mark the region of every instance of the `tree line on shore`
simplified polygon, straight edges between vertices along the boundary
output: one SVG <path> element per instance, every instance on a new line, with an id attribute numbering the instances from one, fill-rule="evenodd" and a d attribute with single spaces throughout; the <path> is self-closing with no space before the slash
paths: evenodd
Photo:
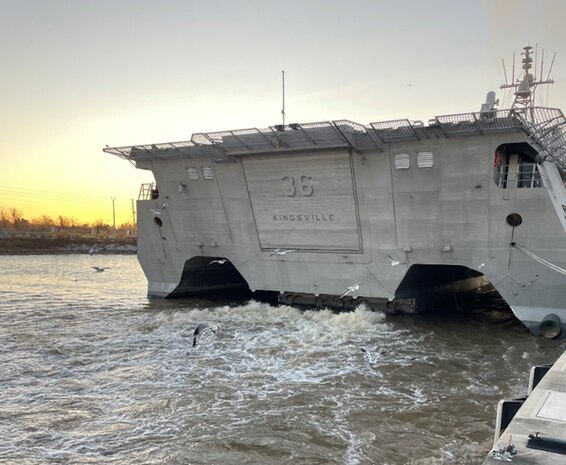
<path id="1" fill-rule="evenodd" d="M 106 223 L 101 219 L 94 220 L 93 222 L 81 222 L 76 218 L 63 215 L 59 215 L 55 218 L 45 215 L 30 219 L 26 219 L 22 211 L 16 208 L 12 207 L 7 208 L 0 206 L 0 230 L 14 231 L 47 232 L 69 232 L 83 234 L 90 234 L 94 231 L 113 231 L 113 226 Z M 135 225 L 130 222 L 126 222 L 116 226 L 117 232 L 135 231 Z"/>

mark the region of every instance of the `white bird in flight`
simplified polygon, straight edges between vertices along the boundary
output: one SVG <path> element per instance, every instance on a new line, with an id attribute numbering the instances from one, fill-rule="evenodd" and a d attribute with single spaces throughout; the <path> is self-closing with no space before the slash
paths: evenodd
<path id="1" fill-rule="evenodd" d="M 394 267 L 400 265 L 406 264 L 406 261 L 400 262 L 400 261 L 393 258 L 393 257 L 389 255 L 387 256 L 390 262 L 392 267 Z"/>
<path id="2" fill-rule="evenodd" d="M 198 339 L 207 331 L 211 331 L 214 334 L 216 334 L 217 328 L 216 326 L 210 326 L 204 323 L 202 323 L 196 326 L 193 334 L 193 338 L 192 347 L 196 347 Z"/>
<path id="3" fill-rule="evenodd" d="M 270 256 L 277 255 L 284 255 L 290 253 L 296 252 L 296 250 L 290 249 L 278 249 L 280 248 L 276 249 L 270 254 Z"/>
<path id="4" fill-rule="evenodd" d="M 340 300 L 341 299 L 347 295 L 356 292 L 359 288 L 359 284 L 354 284 L 350 286 L 346 289 L 346 291 L 340 296 Z"/>
<path id="5" fill-rule="evenodd" d="M 210 260 L 209 264 L 218 264 L 222 265 L 229 261 L 228 259 L 216 259 L 211 261 Z"/>
<path id="6" fill-rule="evenodd" d="M 490 257 L 479 265 L 478 264 L 477 268 L 480 269 L 484 268 L 487 262 L 490 261 L 490 260 L 495 258 L 496 257 L 492 256 Z"/>
<path id="7" fill-rule="evenodd" d="M 168 207 L 168 203 L 164 203 L 160 208 L 159 210 L 150 209 L 150 210 L 153 214 L 157 216 L 161 215 L 161 211 Z"/>

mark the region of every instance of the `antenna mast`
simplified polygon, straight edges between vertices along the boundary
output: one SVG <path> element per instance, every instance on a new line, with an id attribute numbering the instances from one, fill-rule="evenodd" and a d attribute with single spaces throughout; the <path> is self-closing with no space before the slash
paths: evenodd
<path id="1" fill-rule="evenodd" d="M 514 94 L 515 98 L 512 108 L 525 111 L 525 110 L 534 108 L 535 104 L 535 98 L 534 100 L 535 91 L 538 85 L 551 84 L 555 82 L 547 76 L 547 79 L 542 79 L 542 72 L 543 58 L 541 61 L 541 76 L 539 80 L 529 71 L 533 68 L 532 47 L 526 45 L 521 53 L 522 57 L 522 67 L 523 73 L 522 78 L 515 79 L 515 59 L 513 62 L 513 74 L 511 83 L 506 83 L 500 86 L 500 89 L 504 89 L 511 88 L 515 90 Z M 536 74 L 537 65 L 535 61 L 534 66 L 534 71 Z M 542 51 L 542 58 L 544 55 L 544 51 Z"/>
<path id="2" fill-rule="evenodd" d="M 286 71 L 282 70 L 282 112 L 281 110 L 282 116 L 282 122 L 283 128 L 285 125 L 285 72 Z"/>

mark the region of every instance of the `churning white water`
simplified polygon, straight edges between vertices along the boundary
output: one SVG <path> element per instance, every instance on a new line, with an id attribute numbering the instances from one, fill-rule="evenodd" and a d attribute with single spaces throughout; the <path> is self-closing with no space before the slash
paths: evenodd
<path id="1" fill-rule="evenodd" d="M 511 316 L 488 313 L 387 317 L 360 307 L 354 312 L 313 311 L 256 302 L 207 301 L 203 299 L 147 300 L 145 279 L 134 256 L 0 256 L 0 463 L 7 464 L 281 464 L 478 464 L 490 450 L 497 401 L 525 393 L 530 365 L 553 362 L 563 351 L 564 343 L 531 337 Z M 192 348 L 193 331 L 200 322 L 216 326 L 217 332 L 207 331 Z M 109 267 L 106 271 L 94 274 L 92 266 Z"/>

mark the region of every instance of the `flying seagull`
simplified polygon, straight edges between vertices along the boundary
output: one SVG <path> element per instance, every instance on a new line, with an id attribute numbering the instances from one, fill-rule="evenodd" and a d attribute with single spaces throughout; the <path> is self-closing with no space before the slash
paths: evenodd
<path id="1" fill-rule="evenodd" d="M 359 288 L 359 284 L 354 284 L 350 286 L 346 289 L 346 291 L 340 296 L 340 300 L 341 299 L 347 295 L 356 292 Z"/>
<path id="2" fill-rule="evenodd" d="M 204 323 L 200 323 L 202 324 L 198 324 L 194 331 L 193 336 L 193 340 L 192 347 L 195 347 L 200 336 L 207 331 L 212 331 L 212 333 L 216 334 L 216 329 Z"/>
<path id="3" fill-rule="evenodd" d="M 222 265 L 229 261 L 228 259 L 217 259 L 209 262 L 209 264 L 218 264 Z"/>
<path id="4" fill-rule="evenodd" d="M 388 254 L 388 258 L 390 262 L 392 267 L 394 267 L 401 264 L 405 264 L 406 263 L 405 261 L 401 262 L 395 259 L 389 255 Z"/>
<path id="5" fill-rule="evenodd" d="M 479 269 L 481 269 L 485 267 L 487 262 L 490 261 L 490 260 L 495 258 L 496 257 L 492 256 L 490 257 L 476 267 Z"/>
<path id="6" fill-rule="evenodd" d="M 89 251 L 89 253 L 91 256 L 98 252 L 99 250 L 97 244 L 94 244 Z"/>
<path id="7" fill-rule="evenodd" d="M 282 249 L 276 248 L 270 255 L 270 256 L 277 255 L 284 255 L 290 253 L 296 252 L 296 250 L 290 249 Z"/>
<path id="8" fill-rule="evenodd" d="M 108 269 L 111 269 L 108 267 L 100 267 L 94 266 L 92 267 L 95 272 L 102 272 Z"/>
<path id="9" fill-rule="evenodd" d="M 168 207 L 168 203 L 163 203 L 159 210 L 150 209 L 150 210 L 153 214 L 157 216 L 161 215 L 161 211 Z"/>

